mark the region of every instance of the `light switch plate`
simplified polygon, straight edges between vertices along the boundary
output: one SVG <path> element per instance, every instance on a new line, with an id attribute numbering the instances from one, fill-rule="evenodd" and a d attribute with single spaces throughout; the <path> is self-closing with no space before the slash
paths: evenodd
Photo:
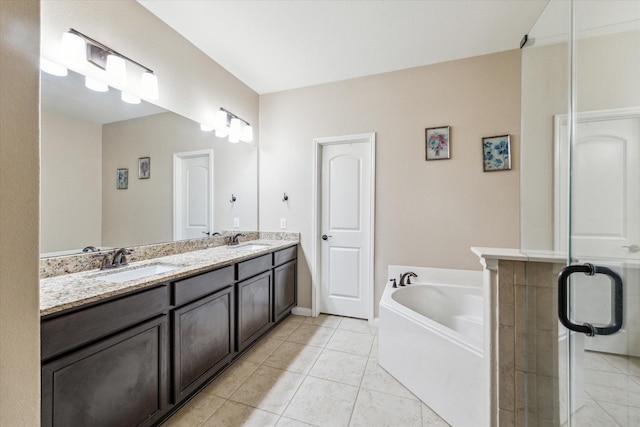
<path id="1" fill-rule="evenodd" d="M 239 218 L 233 218 L 233 227 L 235 228 L 239 228 L 240 226 L 240 222 Z"/>
<path id="2" fill-rule="evenodd" d="M 287 227 L 287 219 L 285 218 L 280 218 L 280 228 L 282 229 L 286 229 Z"/>

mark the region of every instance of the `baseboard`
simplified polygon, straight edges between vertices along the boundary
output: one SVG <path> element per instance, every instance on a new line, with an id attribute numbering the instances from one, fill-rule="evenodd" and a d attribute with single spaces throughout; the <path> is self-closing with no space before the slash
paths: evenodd
<path id="1" fill-rule="evenodd" d="M 310 308 L 300 307 L 294 307 L 292 310 L 292 314 L 302 316 L 312 317 L 312 311 Z"/>

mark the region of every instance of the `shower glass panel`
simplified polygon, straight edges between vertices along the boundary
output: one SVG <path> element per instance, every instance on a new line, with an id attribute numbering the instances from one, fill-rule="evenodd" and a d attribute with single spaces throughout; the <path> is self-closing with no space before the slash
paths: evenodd
<path id="1" fill-rule="evenodd" d="M 567 291 L 559 295 L 562 324 L 556 319 L 542 319 L 540 306 L 539 267 L 527 262 L 527 315 L 526 350 L 527 359 L 526 412 L 527 425 L 612 426 L 640 425 L 640 78 L 640 1 L 551 1 L 529 34 L 530 40 L 522 52 L 522 133 L 521 250 L 533 258 L 541 253 L 558 260 L 558 271 L 563 264 L 573 266 L 562 270 L 565 280 L 558 286 L 552 274 L 547 277 L 554 292 Z M 557 306 L 545 316 L 556 316 Z M 551 325 L 544 331 L 540 331 L 540 324 Z"/>

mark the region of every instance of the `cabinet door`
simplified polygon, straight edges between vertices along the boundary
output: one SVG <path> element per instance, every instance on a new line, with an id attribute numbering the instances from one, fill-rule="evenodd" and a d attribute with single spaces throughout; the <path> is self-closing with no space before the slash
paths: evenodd
<path id="1" fill-rule="evenodd" d="M 247 280 L 238 283 L 238 346 L 240 351 L 257 339 L 264 332 L 268 329 L 271 324 L 271 291 L 272 277 L 270 271 Z"/>
<path id="2" fill-rule="evenodd" d="M 295 260 L 286 263 L 274 269 L 274 320 L 277 321 L 287 314 L 292 307 L 296 304 L 296 261 Z"/>
<path id="3" fill-rule="evenodd" d="M 173 365 L 174 380 L 173 395 L 175 403 L 188 395 L 206 381 L 229 362 L 234 354 L 234 300 L 233 285 L 227 288 L 173 311 Z"/>
<path id="4" fill-rule="evenodd" d="M 166 373 L 168 369 L 167 316 L 163 315 L 45 365 L 42 368 L 42 426 L 148 426 L 159 420 L 168 406 L 168 379 Z"/>

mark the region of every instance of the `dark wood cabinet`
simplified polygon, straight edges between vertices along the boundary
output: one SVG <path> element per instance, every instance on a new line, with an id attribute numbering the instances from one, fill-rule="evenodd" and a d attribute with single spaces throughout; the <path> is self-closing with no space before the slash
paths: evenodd
<path id="1" fill-rule="evenodd" d="M 271 325 L 271 314 L 272 276 L 270 270 L 248 280 L 237 283 L 238 303 L 238 350 L 241 351 L 261 336 Z"/>
<path id="2" fill-rule="evenodd" d="M 234 342 L 235 303 L 233 285 L 225 289 L 195 301 L 173 311 L 173 378 L 174 382 L 173 391 L 173 403 L 177 402 L 191 393 L 208 380 L 231 360 L 235 353 Z"/>
<path id="3" fill-rule="evenodd" d="M 42 426 L 123 426 L 152 426 L 161 423 L 208 382 L 228 366 L 245 350 L 288 314 L 296 303 L 297 245 L 167 283 L 159 284 L 41 318 L 41 334 Z"/>
<path id="4" fill-rule="evenodd" d="M 295 305 L 297 300 L 296 295 L 296 259 L 275 268 L 273 276 L 274 286 L 273 311 L 274 321 L 278 321 L 287 315 Z"/>
<path id="5" fill-rule="evenodd" d="M 149 426 L 161 418 L 168 405 L 168 391 L 167 316 L 163 315 L 93 344 L 42 366 L 42 426 Z"/>

